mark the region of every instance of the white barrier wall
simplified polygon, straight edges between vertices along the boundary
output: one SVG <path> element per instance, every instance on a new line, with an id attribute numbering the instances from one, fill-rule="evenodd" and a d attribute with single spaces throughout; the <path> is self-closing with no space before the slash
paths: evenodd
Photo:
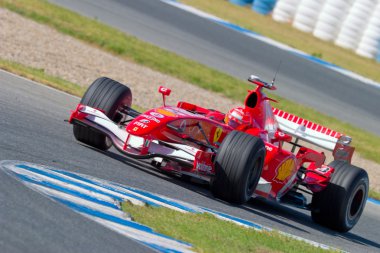
<path id="1" fill-rule="evenodd" d="M 359 55 L 369 58 L 375 58 L 380 63 L 380 0 L 278 0 L 273 10 L 272 17 L 275 21 L 286 23 L 292 23 L 292 26 L 304 32 L 313 32 L 314 36 L 322 40 L 329 41 L 333 41 L 338 46 L 353 50 Z"/>
<path id="2" fill-rule="evenodd" d="M 360 55 L 369 58 L 375 58 L 379 49 L 380 41 L 380 2 L 378 2 L 370 18 L 361 38 L 359 42 L 358 48 L 356 49 L 356 53 Z"/>
<path id="3" fill-rule="evenodd" d="M 314 36 L 318 38 L 326 41 L 330 41 L 335 39 L 338 33 L 342 23 L 347 14 L 348 9 L 351 5 L 352 0 L 326 0 L 321 10 L 316 23 L 313 33 Z"/>
<path id="4" fill-rule="evenodd" d="M 296 12 L 292 26 L 304 32 L 312 32 L 316 23 L 319 13 L 322 8 L 324 0 L 301 0 L 296 11 Z"/>
<path id="5" fill-rule="evenodd" d="M 278 0 L 272 14 L 272 18 L 279 22 L 292 23 L 292 26 L 304 32 L 313 32 L 314 37 L 327 41 L 333 41 L 338 46 L 353 50 L 359 55 L 369 58 L 375 58 L 380 63 L 380 0 Z"/>
<path id="6" fill-rule="evenodd" d="M 273 19 L 279 22 L 287 22 L 287 23 L 292 21 L 296 12 L 298 5 L 299 4 L 301 0 L 279 0 L 276 4 L 272 14 Z"/>
<path id="7" fill-rule="evenodd" d="M 366 26 L 368 20 L 378 0 L 356 0 L 353 4 L 349 10 L 348 14 L 342 24 L 341 28 L 335 41 L 335 44 L 342 47 L 354 50 L 356 49 L 359 43 L 360 38 Z"/>

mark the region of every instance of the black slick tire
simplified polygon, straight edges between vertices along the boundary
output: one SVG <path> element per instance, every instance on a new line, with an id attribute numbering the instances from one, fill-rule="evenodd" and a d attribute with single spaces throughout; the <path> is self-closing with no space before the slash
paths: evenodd
<path id="1" fill-rule="evenodd" d="M 368 195 L 369 181 L 367 171 L 343 161 L 334 161 L 328 165 L 335 169 L 330 182 L 326 188 L 320 192 L 313 194 L 311 215 L 313 220 L 317 223 L 337 231 L 340 232 L 346 232 L 353 228 L 358 221 L 364 209 Z"/>
<path id="2" fill-rule="evenodd" d="M 251 197 L 257 185 L 261 175 L 265 157 L 265 146 L 263 142 L 260 138 L 237 131 L 233 131 L 226 136 L 219 149 L 215 159 L 215 175 L 211 182 L 211 190 L 214 196 L 231 203 L 238 204 L 242 204 L 248 201 Z"/>
<path id="3" fill-rule="evenodd" d="M 112 120 L 117 123 L 120 121 L 120 113 L 117 112 L 122 105 L 131 106 L 132 100 L 132 94 L 130 89 L 126 86 L 118 82 L 106 77 L 101 77 L 94 81 L 89 87 L 79 103 L 101 110 Z M 73 125 L 73 131 L 74 135 L 77 140 L 91 146 L 101 150 L 106 150 L 110 148 L 112 144 L 106 135 L 83 126 L 79 125 Z"/>

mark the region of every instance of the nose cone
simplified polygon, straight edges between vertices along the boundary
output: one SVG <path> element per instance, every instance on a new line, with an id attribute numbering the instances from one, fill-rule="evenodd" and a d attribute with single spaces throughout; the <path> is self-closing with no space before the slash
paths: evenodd
<path id="1" fill-rule="evenodd" d="M 168 108 L 162 107 L 164 108 L 158 108 L 150 110 L 142 114 L 137 117 L 128 125 L 126 129 L 129 133 L 134 135 L 141 136 L 149 134 L 153 131 L 159 130 L 162 127 L 166 126 L 167 123 L 178 117 L 174 110 Z"/>

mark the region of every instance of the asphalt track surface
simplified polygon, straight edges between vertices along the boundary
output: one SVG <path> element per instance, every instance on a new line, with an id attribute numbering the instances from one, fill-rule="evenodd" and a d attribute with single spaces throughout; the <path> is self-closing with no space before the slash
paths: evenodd
<path id="1" fill-rule="evenodd" d="M 78 102 L 78 98 L 66 94 L 4 72 L 0 70 L 0 160 L 18 160 L 36 163 L 85 174 L 163 195 L 226 213 L 286 232 L 325 244 L 352 252 L 380 252 L 379 238 L 380 206 L 368 203 L 360 221 L 353 230 L 345 234 L 340 234 L 312 223 L 308 213 L 283 206 L 254 200 L 242 207 L 233 206 L 214 199 L 207 188 L 201 185 L 185 182 L 154 170 L 146 163 L 122 157 L 113 149 L 107 152 L 98 151 L 76 142 L 72 134 L 72 127 L 64 121 Z M 148 249 L 103 227 L 27 188 L 0 170 L 0 252 L 126 252 L 148 252 Z"/>
<path id="2" fill-rule="evenodd" d="M 280 61 L 283 63 L 277 78 L 278 94 L 292 100 L 309 106 L 321 112 L 376 134 L 380 136 L 380 113 L 378 109 L 380 102 L 380 88 L 370 86 L 328 69 L 322 66 L 232 30 L 169 5 L 158 0 L 49 0 L 55 3 L 101 21 L 129 34 L 156 45 L 244 80 L 251 74 L 255 74 L 268 81 L 272 79 Z"/>

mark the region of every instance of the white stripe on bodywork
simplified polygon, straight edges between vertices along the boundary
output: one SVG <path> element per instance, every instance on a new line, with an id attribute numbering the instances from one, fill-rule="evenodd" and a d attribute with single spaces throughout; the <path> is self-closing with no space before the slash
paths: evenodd
<path id="1" fill-rule="evenodd" d="M 302 125 L 293 122 L 284 118 L 277 116 L 276 115 L 276 120 L 278 121 L 280 129 L 285 132 L 295 137 L 316 145 L 323 148 L 330 150 L 334 149 L 338 139 L 322 133 L 302 126 Z"/>

